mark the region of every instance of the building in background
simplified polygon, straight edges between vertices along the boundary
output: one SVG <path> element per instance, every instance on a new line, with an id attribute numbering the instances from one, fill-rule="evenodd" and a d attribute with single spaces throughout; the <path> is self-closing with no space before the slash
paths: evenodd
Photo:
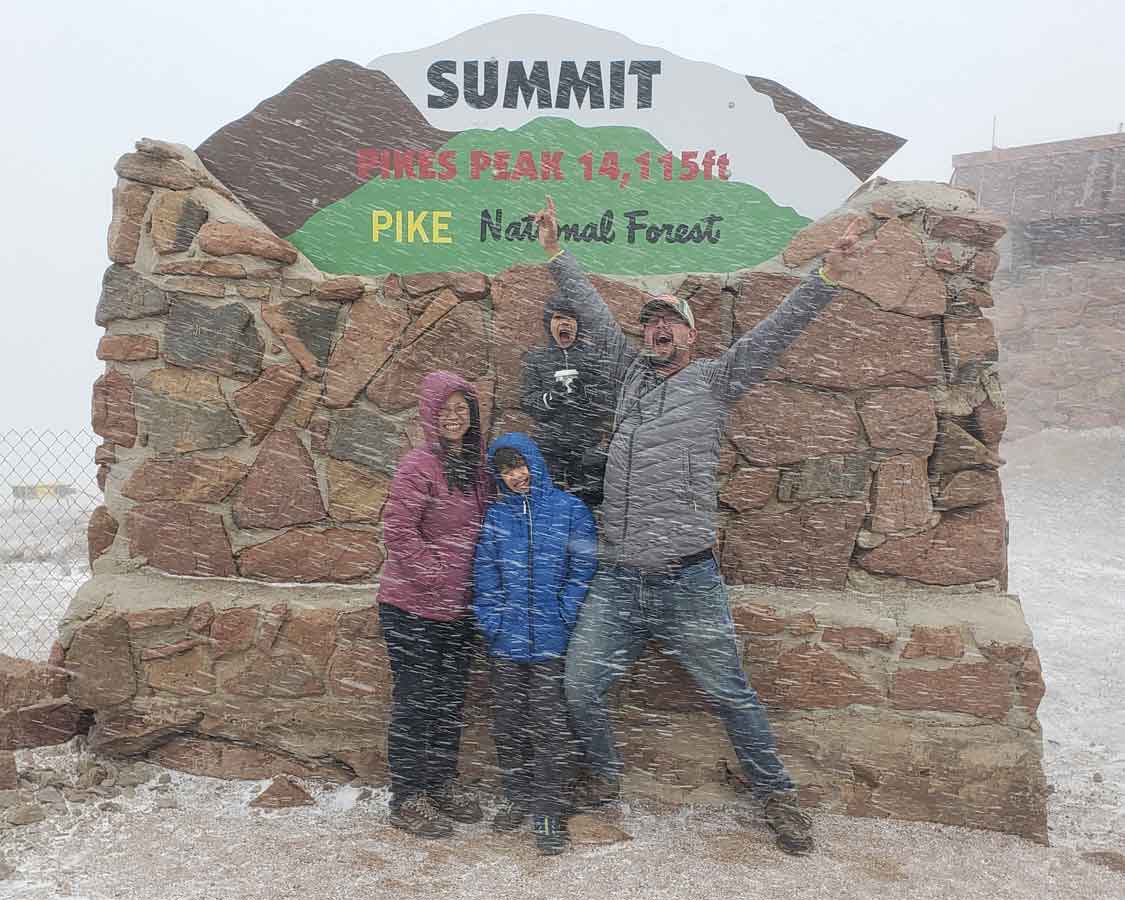
<path id="1" fill-rule="evenodd" d="M 953 184 L 974 190 L 980 205 L 1007 220 L 1009 231 L 998 247 L 1002 259 L 992 285 L 995 305 L 988 313 L 997 331 L 1009 418 L 1009 440 L 1050 427 L 1085 428 L 1125 424 L 1125 134 L 1121 133 L 953 156 Z"/>

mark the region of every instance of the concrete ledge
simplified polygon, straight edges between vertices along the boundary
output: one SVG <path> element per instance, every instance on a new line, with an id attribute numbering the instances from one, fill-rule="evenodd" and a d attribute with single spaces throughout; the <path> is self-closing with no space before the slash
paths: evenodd
<path id="1" fill-rule="evenodd" d="M 783 754 L 809 804 L 844 813 L 981 827 L 1046 841 L 1045 789 L 1036 709 L 1044 691 L 1037 658 L 1017 597 L 991 592 L 910 591 L 872 596 L 851 592 L 732 587 L 732 612 L 750 680 L 769 707 Z M 139 573 L 97 575 L 78 593 L 61 628 L 70 698 L 95 715 L 90 744 L 108 753 L 151 754 L 165 764 L 226 777 L 265 777 L 275 772 L 379 780 L 385 776 L 384 738 L 391 682 L 371 587 L 283 586 L 217 579 L 186 579 Z M 744 787 L 722 728 L 685 672 L 653 646 L 615 690 L 621 743 L 630 767 L 626 790 L 675 802 L 723 802 Z M 495 775 L 483 657 L 476 660 L 461 767 L 468 776 L 491 782 Z"/>

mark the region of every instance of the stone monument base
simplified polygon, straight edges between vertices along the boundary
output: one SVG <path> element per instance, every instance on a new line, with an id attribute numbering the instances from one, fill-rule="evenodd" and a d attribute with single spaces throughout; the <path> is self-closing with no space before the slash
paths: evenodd
<path id="1" fill-rule="evenodd" d="M 1044 689 L 1038 661 L 1017 597 L 989 591 L 903 590 L 883 593 L 732 587 L 732 610 L 750 680 L 769 707 L 782 754 L 808 805 L 836 813 L 927 821 L 1003 831 L 1046 842 L 1046 792 L 1036 711 Z M 54 658 L 68 673 L 67 692 L 75 707 L 93 715 L 90 747 L 109 754 L 146 754 L 164 765 L 211 776 L 259 778 L 282 772 L 300 776 L 381 781 L 386 773 L 384 742 L 391 683 L 372 586 L 281 586 L 220 579 L 195 580 L 139 573 L 97 575 L 78 593 L 64 620 Z M 684 804 L 725 802 L 747 788 L 721 726 L 686 674 L 654 646 L 615 690 L 619 740 L 629 765 L 625 792 Z M 483 657 L 478 659 L 468 706 L 462 773 L 489 785 L 495 777 Z"/>

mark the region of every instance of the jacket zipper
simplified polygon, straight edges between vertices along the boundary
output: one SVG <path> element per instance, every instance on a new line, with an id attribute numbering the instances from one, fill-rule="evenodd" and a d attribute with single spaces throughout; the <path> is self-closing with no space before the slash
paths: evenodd
<path id="1" fill-rule="evenodd" d="M 626 547 L 628 528 L 628 519 L 631 493 L 630 487 L 634 441 L 636 433 L 643 421 L 643 416 L 640 403 L 639 394 L 634 394 L 636 412 L 638 419 L 638 424 L 630 433 L 626 449 L 626 463 L 624 493 L 624 505 L 622 517 L 622 527 L 619 552 L 623 554 Z M 619 405 L 622 413 L 620 420 L 615 416 L 614 428 L 615 432 L 627 414 L 629 395 L 629 391 L 633 389 L 638 377 L 633 377 L 626 385 L 622 393 L 621 401 Z"/>
<path id="2" fill-rule="evenodd" d="M 533 598 L 533 525 L 529 495 L 525 494 L 522 499 L 525 513 L 527 517 L 527 525 L 528 545 L 527 552 L 528 588 L 527 610 L 529 653 L 529 662 L 534 658 L 534 638 L 532 624 Z"/>
<path id="3" fill-rule="evenodd" d="M 686 494 L 693 511 L 698 512 L 698 508 L 697 496 L 694 487 L 694 476 L 691 451 L 690 448 L 684 451 L 686 482 Z"/>
<path id="4" fill-rule="evenodd" d="M 631 474 L 632 469 L 634 441 L 637 432 L 644 423 L 642 400 L 643 395 L 639 394 L 636 397 L 636 408 L 638 420 L 637 426 L 630 434 L 627 449 L 625 486 L 625 500 L 623 514 L 621 541 L 621 552 L 624 553 L 627 545 L 628 522 Z M 666 381 L 661 387 L 661 399 L 656 418 L 660 417 L 663 413 L 667 387 Z"/>
<path id="5" fill-rule="evenodd" d="M 620 553 L 625 554 L 627 540 L 630 497 L 631 493 L 630 488 L 634 440 L 637 428 L 634 428 L 629 437 L 626 454 L 626 470 L 624 492 L 624 506 L 622 520 L 622 528 Z"/>

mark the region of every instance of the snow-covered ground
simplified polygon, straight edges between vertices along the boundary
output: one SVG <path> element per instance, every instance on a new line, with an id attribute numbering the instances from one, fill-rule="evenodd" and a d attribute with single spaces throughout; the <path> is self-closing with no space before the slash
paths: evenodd
<path id="1" fill-rule="evenodd" d="M 150 769 L 74 796 L 40 823 L 5 829 L 0 809 L 0 897 L 24 900 L 63 898 L 350 898 L 354 897 L 567 898 L 873 898 L 1125 898 L 1125 872 L 1083 857 L 1092 851 L 1125 868 L 1125 659 L 1125 517 L 1118 506 L 1125 495 L 1125 431 L 1115 429 L 1083 433 L 1049 432 L 1005 447 L 1004 481 L 1011 525 L 1010 588 L 1021 597 L 1039 649 L 1048 691 L 1040 710 L 1049 783 L 1051 848 L 999 834 L 936 826 L 816 815 L 817 853 L 804 861 L 781 855 L 751 807 L 678 810 L 628 805 L 619 824 L 633 839 L 606 845 L 580 845 L 558 859 L 538 859 L 527 835 L 496 837 L 483 825 L 459 828 L 455 839 L 429 843 L 412 841 L 388 826 L 385 791 L 307 784 L 317 803 L 312 807 L 270 813 L 247 806 L 265 783 L 225 782 Z M 65 783 L 88 761 L 77 744 L 19 753 L 21 769 L 60 773 Z"/>
<path id="2" fill-rule="evenodd" d="M 103 500 L 95 479 L 94 452 L 102 439 L 89 430 L 0 430 L 0 653 L 36 660 L 46 658 L 55 637 L 55 625 L 68 605 L 71 596 L 89 576 L 86 528 L 91 513 Z"/>
<path id="3" fill-rule="evenodd" d="M 46 498 L 24 502 L 6 499 L 0 509 L 0 653 L 31 659 L 45 659 L 56 636 L 56 626 L 74 593 L 90 577 L 86 533 L 90 514 L 97 505 L 97 499 L 83 492 L 60 499 Z"/>
<path id="4" fill-rule="evenodd" d="M 1125 508 L 1125 430 L 1103 429 L 1086 432 L 1048 431 L 1002 448 L 1007 464 L 1002 471 L 1010 526 L 1009 589 L 1020 597 L 1042 661 L 1047 691 L 1038 713 L 1044 734 L 1046 773 L 1054 790 L 1049 807 L 1051 842 L 1076 846 L 1095 844 L 1125 851 Z"/>
<path id="5" fill-rule="evenodd" d="M 56 627 L 71 598 L 90 576 L 88 566 L 82 565 L 73 566 L 38 563 L 0 563 L 0 644 L 0 653 L 35 660 L 46 659 L 56 635 Z"/>

